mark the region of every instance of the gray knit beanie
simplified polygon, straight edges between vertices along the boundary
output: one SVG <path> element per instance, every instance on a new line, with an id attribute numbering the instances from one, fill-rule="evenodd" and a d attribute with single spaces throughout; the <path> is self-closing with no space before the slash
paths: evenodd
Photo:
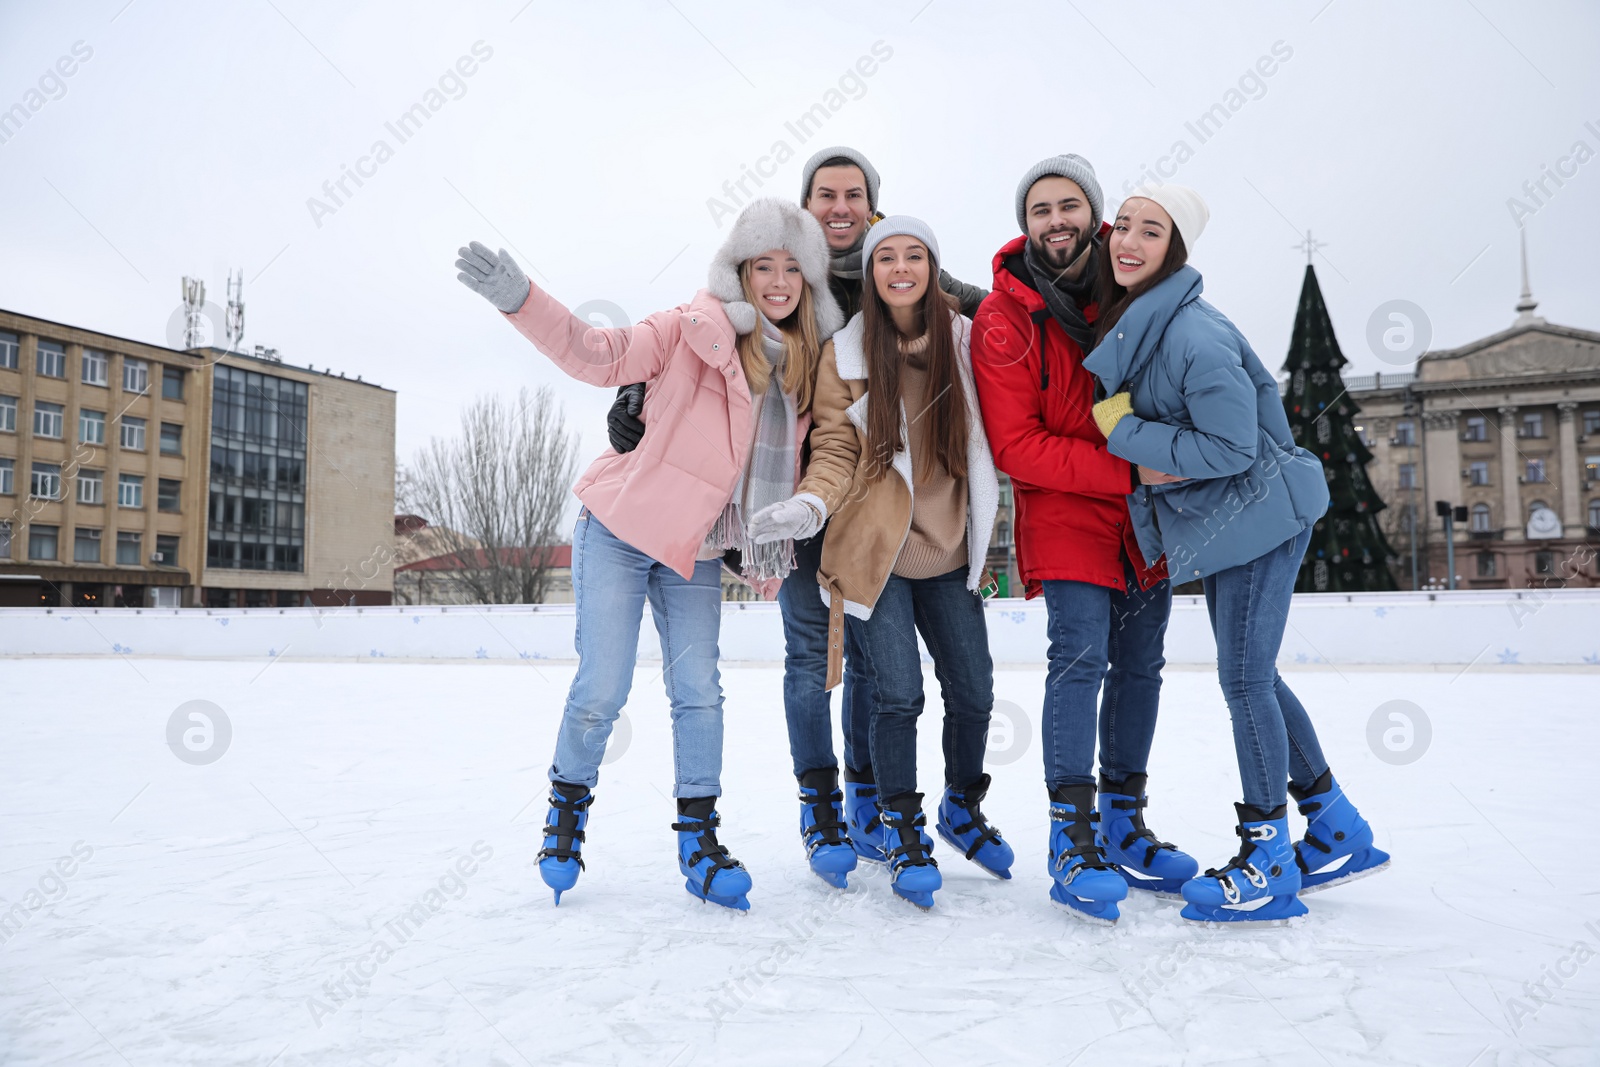
<path id="1" fill-rule="evenodd" d="M 865 237 L 861 252 L 861 261 L 864 269 L 870 277 L 870 264 L 872 252 L 877 244 L 886 238 L 902 235 L 911 236 L 922 242 L 933 256 L 936 266 L 940 259 L 938 243 L 930 227 L 923 220 L 907 215 L 896 215 L 884 218 L 869 228 Z"/>
<path id="2" fill-rule="evenodd" d="M 877 171 L 861 152 L 841 145 L 820 150 L 807 160 L 803 170 L 800 201 L 803 206 L 808 201 L 815 173 L 827 160 L 839 158 L 846 159 L 860 168 L 866 180 L 869 209 L 876 211 L 880 179 Z"/>
<path id="3" fill-rule="evenodd" d="M 1049 176 L 1059 176 L 1075 182 L 1083 191 L 1088 200 L 1092 215 L 1091 232 L 1098 232 L 1103 216 L 1103 196 L 1092 165 L 1080 155 L 1068 153 L 1041 160 L 1028 170 L 1017 187 L 1015 198 L 1017 220 L 1022 232 L 1027 233 L 1026 210 L 1027 193 L 1039 179 Z"/>

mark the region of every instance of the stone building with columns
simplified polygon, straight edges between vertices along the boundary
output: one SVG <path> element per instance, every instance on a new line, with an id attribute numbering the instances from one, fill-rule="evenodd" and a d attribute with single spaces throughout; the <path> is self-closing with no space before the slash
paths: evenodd
<path id="1" fill-rule="evenodd" d="M 1515 320 L 1507 329 L 1453 349 L 1425 352 L 1412 372 L 1345 378 L 1351 395 L 1362 406 L 1361 429 L 1375 456 L 1368 473 L 1390 509 L 1382 519 L 1400 563 L 1397 576 L 1402 589 L 1445 583 L 1447 569 L 1443 521 L 1435 514 L 1438 501 L 1466 509 L 1467 521 L 1454 524 L 1455 571 L 1459 588 L 1517 588 L 1600 585 L 1600 333 L 1552 324 L 1536 314 L 1524 264 L 1524 282 Z"/>

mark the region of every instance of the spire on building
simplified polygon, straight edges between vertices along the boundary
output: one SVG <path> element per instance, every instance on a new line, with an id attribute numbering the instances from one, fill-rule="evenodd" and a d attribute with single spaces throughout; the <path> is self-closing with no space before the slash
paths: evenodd
<path id="1" fill-rule="evenodd" d="M 1538 304 L 1531 294 L 1526 243 L 1526 230 L 1523 226 L 1519 230 L 1521 245 L 1521 261 L 1522 287 L 1520 297 L 1515 307 L 1518 314 L 1512 328 L 1546 324 L 1546 319 L 1533 313 Z"/>

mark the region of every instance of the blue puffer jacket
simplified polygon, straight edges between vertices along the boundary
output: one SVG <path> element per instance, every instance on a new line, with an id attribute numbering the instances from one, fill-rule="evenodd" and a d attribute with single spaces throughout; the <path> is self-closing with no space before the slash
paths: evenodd
<path id="1" fill-rule="evenodd" d="M 1311 526 L 1327 510 L 1329 494 L 1322 465 L 1314 455 L 1294 443 L 1276 383 L 1236 327 L 1201 297 L 1201 273 L 1187 265 L 1132 302 L 1107 338 L 1086 358 L 1084 366 L 1099 378 L 1107 395 L 1129 391 L 1133 413 L 1119 420 L 1108 441 L 1109 451 L 1136 464 L 1189 480 L 1160 486 L 1140 486 L 1128 499 L 1140 549 L 1151 562 L 1165 552 L 1174 583 L 1193 580 L 1255 560 Z"/>

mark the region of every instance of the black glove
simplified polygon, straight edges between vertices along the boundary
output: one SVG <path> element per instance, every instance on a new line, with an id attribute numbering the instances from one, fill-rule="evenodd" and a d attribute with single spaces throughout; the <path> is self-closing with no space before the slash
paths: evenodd
<path id="1" fill-rule="evenodd" d="M 619 388 L 616 399 L 607 416 L 608 435 L 612 448 L 621 455 L 637 448 L 646 428 L 640 417 L 646 390 L 645 383 L 637 383 Z"/>

